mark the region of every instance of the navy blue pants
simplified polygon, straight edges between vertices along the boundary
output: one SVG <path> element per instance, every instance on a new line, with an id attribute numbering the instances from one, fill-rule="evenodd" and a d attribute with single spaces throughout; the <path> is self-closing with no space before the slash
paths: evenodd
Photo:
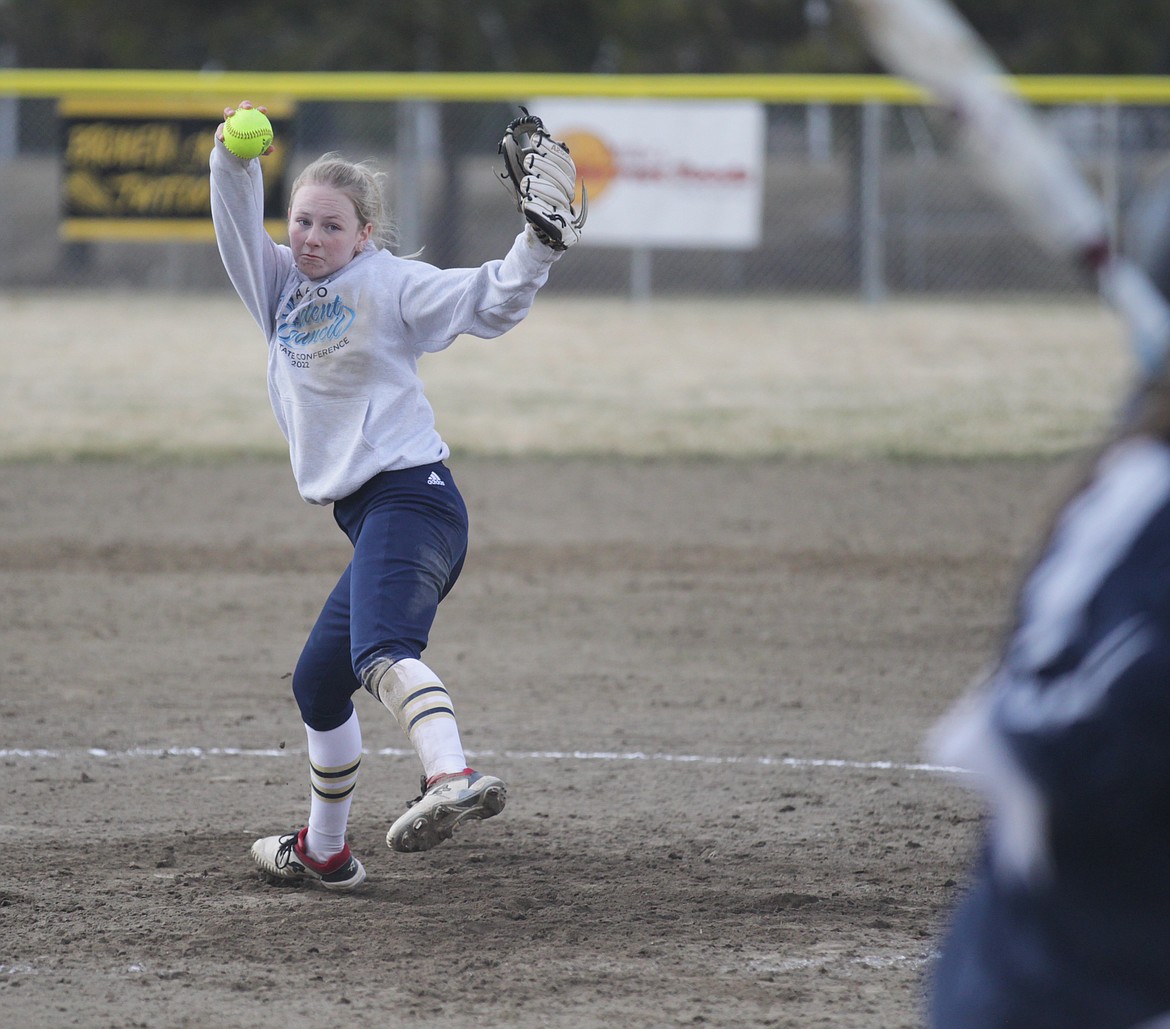
<path id="1" fill-rule="evenodd" d="M 304 646 L 293 676 L 293 690 L 303 721 L 314 730 L 327 731 L 343 724 L 353 712 L 352 696 L 359 687 L 361 670 L 375 658 L 419 658 L 426 646 L 437 608 L 454 584 L 462 568 L 467 546 L 468 524 L 465 504 L 446 465 L 438 463 L 404 470 L 380 473 L 353 494 L 334 503 L 334 518 L 354 546 L 354 556 L 328 598 Z"/>
<path id="2" fill-rule="evenodd" d="M 1167 986 L 1166 901 L 1161 888 L 1142 897 L 1117 897 L 1118 886 L 1106 872 L 1093 878 L 1090 889 L 1039 891 L 1034 895 L 996 883 L 985 863 L 953 917 L 929 988 L 928 1025 L 932 1029 L 1135 1029 L 1160 1015 L 1163 1029 L 1170 1025 L 1170 990 Z"/>

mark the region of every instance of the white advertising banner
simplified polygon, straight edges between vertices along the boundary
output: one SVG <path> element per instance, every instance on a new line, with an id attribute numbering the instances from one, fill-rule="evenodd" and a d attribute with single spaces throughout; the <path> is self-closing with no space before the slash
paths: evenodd
<path id="1" fill-rule="evenodd" d="M 541 117 L 551 135 L 567 143 L 589 194 L 589 215 L 581 243 L 647 248 L 749 249 L 759 244 L 761 234 L 765 131 L 764 106 L 754 102 L 547 98 L 533 100 L 529 109 Z"/>

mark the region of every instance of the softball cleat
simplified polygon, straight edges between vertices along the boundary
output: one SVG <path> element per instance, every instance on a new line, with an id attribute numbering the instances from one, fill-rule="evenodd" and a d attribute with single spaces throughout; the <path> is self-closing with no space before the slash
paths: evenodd
<path id="1" fill-rule="evenodd" d="M 468 768 L 461 772 L 440 775 L 422 783 L 423 794 L 411 802 L 406 812 L 394 822 L 387 834 L 387 845 L 396 852 L 416 852 L 428 850 L 452 836 L 455 830 L 464 822 L 489 818 L 499 814 L 506 804 L 506 784 L 498 778 L 482 774 Z"/>
<path id="2" fill-rule="evenodd" d="M 307 880 L 318 882 L 326 889 L 337 891 L 348 891 L 357 888 L 366 878 L 365 867 L 352 855 L 348 842 L 343 850 L 325 862 L 316 862 L 305 853 L 304 842 L 308 830 L 306 826 L 297 832 L 263 838 L 256 841 L 251 848 L 251 856 L 264 875 L 272 881 L 283 883 Z"/>

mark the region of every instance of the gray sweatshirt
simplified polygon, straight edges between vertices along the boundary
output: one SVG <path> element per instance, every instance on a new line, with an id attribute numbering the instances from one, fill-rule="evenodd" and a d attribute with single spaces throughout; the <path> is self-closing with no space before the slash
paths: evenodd
<path id="1" fill-rule="evenodd" d="M 268 340 L 268 390 L 277 421 L 288 443 L 294 476 L 303 499 L 323 505 L 349 495 L 379 472 L 419 466 L 446 459 L 450 450 L 437 431 L 416 367 L 420 355 L 445 349 L 462 333 L 491 339 L 523 320 L 559 254 L 539 242 L 526 226 L 505 257 L 475 268 L 446 270 L 370 247 L 329 278 L 311 281 L 296 268 L 291 248 L 275 243 L 264 230 L 260 159 L 240 160 L 217 141 L 210 157 L 212 215 L 221 258 L 234 287 Z"/>

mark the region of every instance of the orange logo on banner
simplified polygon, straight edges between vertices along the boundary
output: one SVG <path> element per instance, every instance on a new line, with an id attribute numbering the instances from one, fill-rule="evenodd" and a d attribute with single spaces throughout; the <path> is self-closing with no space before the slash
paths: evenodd
<path id="1" fill-rule="evenodd" d="M 580 200 L 581 192 L 580 185 L 583 180 L 588 187 L 590 198 L 595 199 L 601 196 L 617 175 L 617 165 L 613 155 L 605 143 L 598 137 L 590 133 L 577 131 L 566 134 L 563 139 L 569 149 L 577 170 L 578 183 L 575 202 Z"/>

